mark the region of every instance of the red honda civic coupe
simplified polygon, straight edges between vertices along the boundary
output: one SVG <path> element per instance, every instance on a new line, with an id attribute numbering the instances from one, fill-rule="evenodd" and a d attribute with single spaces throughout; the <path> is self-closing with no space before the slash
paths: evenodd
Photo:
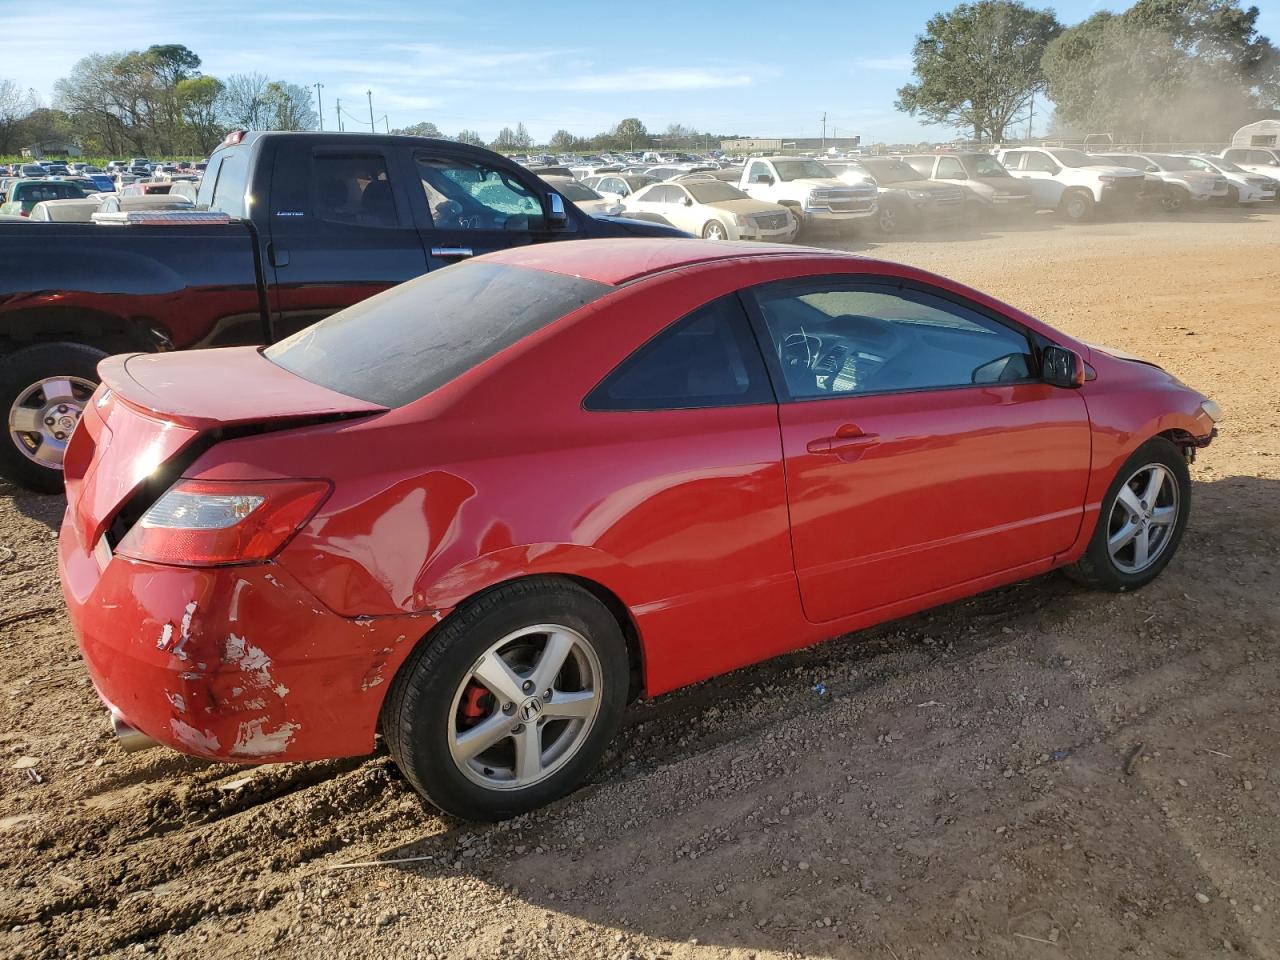
<path id="1" fill-rule="evenodd" d="M 411 785 L 445 811 L 478 820 L 512 816 L 570 791 L 601 756 L 631 697 L 659 694 L 820 640 L 1064 566 L 1090 586 L 1120 591 L 1145 585 L 1170 562 L 1189 519 L 1189 460 L 1214 435 L 1217 405 L 1154 365 L 1085 344 L 975 290 L 906 266 L 823 251 L 663 238 L 530 246 L 479 258 L 395 287 L 273 346 L 112 357 L 66 453 L 67 510 L 59 544 L 65 598 L 93 681 L 123 737 L 225 762 L 290 761 L 367 754 L 380 733 Z"/>

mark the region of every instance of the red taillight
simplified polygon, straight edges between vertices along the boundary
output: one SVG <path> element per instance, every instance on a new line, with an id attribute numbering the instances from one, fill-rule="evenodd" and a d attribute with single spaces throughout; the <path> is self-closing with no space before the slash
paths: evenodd
<path id="1" fill-rule="evenodd" d="M 181 566 L 203 566 L 232 564 L 264 560 L 276 554 L 319 507 L 332 489 L 327 481 L 306 480 L 238 481 L 234 482 L 179 480 L 145 512 L 117 547 L 115 553 L 135 559 Z"/>

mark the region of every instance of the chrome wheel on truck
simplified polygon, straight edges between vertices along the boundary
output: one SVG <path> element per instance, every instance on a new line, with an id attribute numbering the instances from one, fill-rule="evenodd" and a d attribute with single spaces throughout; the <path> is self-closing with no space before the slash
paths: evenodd
<path id="1" fill-rule="evenodd" d="M 97 364 L 107 354 L 87 345 L 68 342 L 36 344 L 22 348 L 0 360 L 0 414 L 6 418 L 7 432 L 0 446 L 0 475 L 27 489 L 55 494 L 62 490 L 62 463 L 68 442 L 97 385 Z"/>

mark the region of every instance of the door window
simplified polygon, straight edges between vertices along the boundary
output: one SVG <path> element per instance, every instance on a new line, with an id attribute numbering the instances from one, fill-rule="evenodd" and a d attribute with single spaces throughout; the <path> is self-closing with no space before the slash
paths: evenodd
<path id="1" fill-rule="evenodd" d="M 772 351 L 779 366 L 787 394 L 797 400 L 1023 381 L 1032 378 L 1035 366 L 1025 333 L 951 301 L 922 292 L 864 284 L 856 285 L 841 277 L 829 281 L 766 288 L 756 293 Z"/>
<path id="2" fill-rule="evenodd" d="M 753 404 L 774 401 L 763 362 L 736 295 L 719 298 L 672 324 L 627 358 L 588 396 L 583 406 L 590 410 L 649 410 L 686 409 Z"/>
<path id="3" fill-rule="evenodd" d="M 244 218 L 246 211 L 245 205 L 249 168 L 246 149 L 235 147 L 228 150 L 216 172 L 214 185 L 209 205 L 210 210 L 222 212 L 233 218 Z"/>
<path id="4" fill-rule="evenodd" d="M 957 158 L 945 157 L 939 160 L 936 179 L 966 179 L 967 177 L 962 164 Z"/>
<path id="5" fill-rule="evenodd" d="M 1026 153 L 1022 168 L 1024 171 L 1057 174 L 1059 167 L 1051 157 L 1040 153 L 1031 152 Z"/>
<path id="6" fill-rule="evenodd" d="M 488 166 L 482 162 L 456 157 L 419 153 L 415 158 L 434 225 L 439 229 L 459 229 L 525 231 L 543 229 L 545 222 L 541 199 L 534 191 L 511 176 L 509 171 Z"/>
<path id="7" fill-rule="evenodd" d="M 1009 151 L 1004 156 L 1002 163 L 1007 170 L 1016 170 L 1021 169 L 1022 162 L 1026 155 L 1024 151 Z"/>
<path id="8" fill-rule="evenodd" d="M 385 158 L 379 154 L 320 154 L 312 158 L 311 206 L 315 217 L 326 221 L 370 227 L 394 228 L 399 226 L 395 198 L 388 174 Z"/>
<path id="9" fill-rule="evenodd" d="M 753 162 L 749 170 L 748 183 L 756 183 L 759 176 L 770 176 L 770 170 L 767 164 L 760 162 Z"/>

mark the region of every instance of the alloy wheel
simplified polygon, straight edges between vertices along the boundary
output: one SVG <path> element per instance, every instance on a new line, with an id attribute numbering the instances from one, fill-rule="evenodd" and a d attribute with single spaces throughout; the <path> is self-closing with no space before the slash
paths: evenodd
<path id="1" fill-rule="evenodd" d="M 712 240 L 724 240 L 728 237 L 723 225 L 717 221 L 711 221 L 704 229 L 703 237 Z"/>
<path id="2" fill-rule="evenodd" d="M 881 206 L 878 216 L 878 225 L 881 231 L 887 234 L 895 232 L 897 228 L 897 211 L 891 206 Z"/>
<path id="3" fill-rule="evenodd" d="M 1108 551 L 1112 562 L 1119 571 L 1128 574 L 1141 573 L 1157 561 L 1169 544 L 1179 515 L 1180 503 L 1178 484 L 1170 469 L 1162 464 L 1154 463 L 1139 468 L 1121 485 L 1108 520 Z"/>
<path id="4" fill-rule="evenodd" d="M 602 673 L 599 658 L 590 641 L 580 632 L 559 624 L 538 624 L 512 632 L 495 643 L 475 663 L 456 690 L 449 715 L 448 745 L 451 757 L 465 777 L 484 788 L 500 790 L 521 790 L 549 777 L 571 759 L 587 739 L 601 707 Z"/>
<path id="5" fill-rule="evenodd" d="M 10 408 L 8 422 L 11 438 L 15 446 L 31 461 L 54 470 L 60 469 L 68 441 L 96 387 L 93 382 L 73 376 L 59 376 L 42 379 L 21 392 Z"/>

